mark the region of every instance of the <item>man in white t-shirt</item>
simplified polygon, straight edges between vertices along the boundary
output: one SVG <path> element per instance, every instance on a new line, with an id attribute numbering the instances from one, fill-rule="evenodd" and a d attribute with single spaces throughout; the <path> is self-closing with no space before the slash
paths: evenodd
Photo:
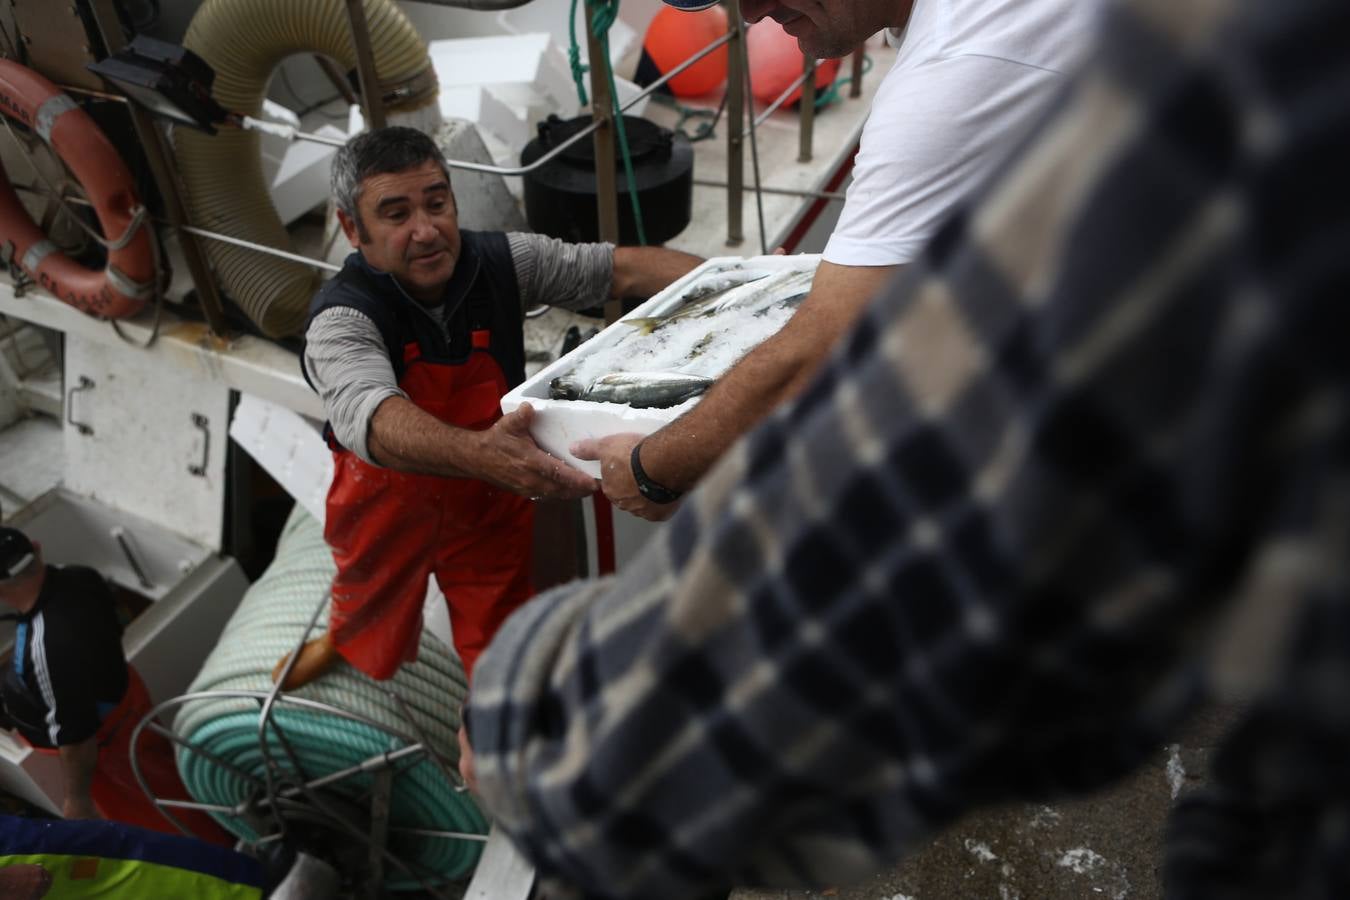
<path id="1" fill-rule="evenodd" d="M 944 220 L 1029 131 L 1091 42 L 1099 0 L 742 0 L 742 12 L 749 23 L 771 17 L 796 38 L 803 52 L 822 58 L 841 56 L 880 29 L 900 53 L 879 88 L 862 134 L 842 215 L 825 249 L 811 292 L 787 326 L 731 369 L 690 412 L 646 439 L 632 433 L 579 442 L 572 450 L 580 458 L 600 460 L 604 493 L 620 508 L 653 521 L 670 517 L 682 492 L 692 487 L 739 436 L 804 386 L 869 300 L 918 254 Z M 666 0 L 681 8 L 702 8 L 704 0 Z"/>

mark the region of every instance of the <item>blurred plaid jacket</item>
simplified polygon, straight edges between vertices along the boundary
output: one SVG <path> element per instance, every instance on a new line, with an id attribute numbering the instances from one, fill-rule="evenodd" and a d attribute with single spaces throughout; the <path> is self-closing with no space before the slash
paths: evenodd
<path id="1" fill-rule="evenodd" d="M 1098 51 L 1039 133 L 969 214 L 957 216 L 869 312 L 808 390 L 739 444 L 639 559 L 618 576 L 548 592 L 509 620 L 477 667 L 469 721 L 486 806 L 543 870 L 594 897 L 678 898 L 728 884 L 799 885 L 853 882 L 976 805 L 1058 796 L 1099 786 L 1141 762 L 1206 690 L 1251 698 L 1250 717 L 1218 756 L 1217 796 L 1178 811 L 1166 879 L 1170 896 L 1350 896 L 1350 383 L 1350 4 L 1342 0 L 1128 0 L 1108 13 Z"/>

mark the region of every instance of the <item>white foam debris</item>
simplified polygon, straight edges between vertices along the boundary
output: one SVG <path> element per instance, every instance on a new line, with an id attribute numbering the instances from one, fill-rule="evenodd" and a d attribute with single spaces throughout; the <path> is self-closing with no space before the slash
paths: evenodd
<path id="1" fill-rule="evenodd" d="M 1112 862 L 1089 848 L 1082 847 L 1065 851 L 1057 860 L 1058 865 L 1090 878 L 1093 892 L 1107 895 L 1112 900 L 1125 900 L 1130 894 L 1130 884 L 1126 868 L 1121 864 Z"/>
<path id="2" fill-rule="evenodd" d="M 1089 848 L 1082 847 L 1069 850 L 1064 852 L 1057 862 L 1059 866 L 1069 868 L 1077 874 L 1088 874 L 1106 865 L 1107 861 L 1104 857 Z"/>
<path id="3" fill-rule="evenodd" d="M 1020 895 L 1015 887 L 1001 882 L 998 886 L 1000 900 L 1020 900 Z"/>
<path id="4" fill-rule="evenodd" d="M 1166 766 L 1166 776 L 1171 792 L 1171 797 L 1174 801 L 1178 796 L 1186 779 L 1186 772 L 1180 754 L 1180 744 L 1169 744 L 1169 756 Z"/>
<path id="5" fill-rule="evenodd" d="M 917 900 L 917 898 L 906 895 L 898 893 L 888 898 L 882 898 L 882 900 Z"/>
<path id="6" fill-rule="evenodd" d="M 970 838 L 966 838 L 964 842 L 965 849 L 982 862 L 992 862 L 997 860 L 998 858 L 992 851 L 988 845 Z"/>
<path id="7" fill-rule="evenodd" d="M 1060 820 L 1061 814 L 1053 807 L 1046 805 L 1042 805 L 1037 810 L 1029 822 L 1032 826 L 1041 828 L 1050 827 Z"/>
<path id="8" fill-rule="evenodd" d="M 584 357 L 570 374 L 578 383 L 589 384 L 603 375 L 615 372 L 677 372 L 719 377 L 750 350 L 781 329 L 797 308 L 784 302 L 809 290 L 814 271 L 786 270 L 730 289 L 724 294 L 710 301 L 702 314 L 693 314 L 667 320 L 650 333 L 620 323 L 612 327 L 631 330 L 615 342 Z"/>

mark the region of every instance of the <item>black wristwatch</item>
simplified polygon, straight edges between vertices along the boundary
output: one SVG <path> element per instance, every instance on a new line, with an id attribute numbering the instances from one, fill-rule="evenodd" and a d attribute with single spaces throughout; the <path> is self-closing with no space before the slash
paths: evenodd
<path id="1" fill-rule="evenodd" d="M 655 504 L 668 504 L 676 501 L 682 496 L 682 492 L 670 489 L 651 480 L 647 475 L 642 467 L 640 460 L 640 450 L 642 442 L 635 444 L 630 455 L 631 470 L 638 489 L 644 498 Z"/>

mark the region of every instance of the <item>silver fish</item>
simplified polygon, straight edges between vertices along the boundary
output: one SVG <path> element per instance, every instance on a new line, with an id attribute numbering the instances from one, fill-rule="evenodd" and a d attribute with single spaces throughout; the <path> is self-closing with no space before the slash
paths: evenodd
<path id="1" fill-rule="evenodd" d="M 684 304 L 716 294 L 723 293 L 735 287 L 765 278 L 773 272 L 769 270 L 759 269 L 725 269 L 707 275 L 690 285 L 677 299 L 677 304 Z"/>
<path id="2" fill-rule="evenodd" d="M 709 377 L 675 372 L 615 372 L 597 378 L 579 398 L 585 400 L 626 404 L 635 408 L 666 408 L 675 406 L 706 391 L 715 380 Z"/>
<path id="3" fill-rule="evenodd" d="M 768 277 L 771 273 L 766 270 L 730 270 L 702 279 L 677 299 L 674 311 L 652 316 L 622 319 L 621 323 L 637 330 L 640 335 L 650 334 L 668 323 L 699 315 L 711 315 L 719 309 L 724 295 L 741 286 Z"/>

